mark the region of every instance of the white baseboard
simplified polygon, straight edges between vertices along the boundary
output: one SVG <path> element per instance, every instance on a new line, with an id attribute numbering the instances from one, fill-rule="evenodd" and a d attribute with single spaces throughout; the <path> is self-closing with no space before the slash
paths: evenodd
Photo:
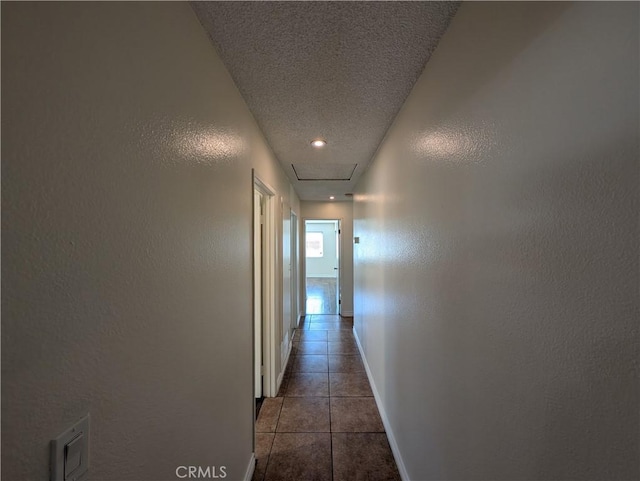
<path id="1" fill-rule="evenodd" d="M 346 311 L 342 310 L 340 315 L 344 317 L 353 317 L 354 315 L 353 311 Z"/>
<path id="2" fill-rule="evenodd" d="M 251 481 L 252 479 L 255 468 L 256 462 L 255 453 L 252 453 L 247 468 L 244 478 L 243 477 L 244 481 Z"/>
<path id="3" fill-rule="evenodd" d="M 368 379 L 371 386 L 378 409 L 385 429 L 392 452 L 396 462 L 402 481 L 410 481 L 406 468 L 403 461 L 394 435 L 392 430 L 378 391 L 374 382 L 372 374 L 359 338 L 357 332 L 354 327 L 353 331 L 356 342 L 361 355 Z"/>
<path id="4" fill-rule="evenodd" d="M 276 397 L 278 392 L 279 392 L 281 384 L 283 379 L 284 371 L 282 371 L 279 375 L 276 382 L 276 391 L 277 392 L 273 393 L 273 397 Z"/>
<path id="5" fill-rule="evenodd" d="M 290 341 L 288 345 L 286 357 L 284 361 L 282 370 L 278 376 L 276 384 L 276 392 L 274 393 L 274 397 L 276 396 L 280 389 L 284 374 L 290 358 L 290 356 L 292 349 L 292 341 Z"/>

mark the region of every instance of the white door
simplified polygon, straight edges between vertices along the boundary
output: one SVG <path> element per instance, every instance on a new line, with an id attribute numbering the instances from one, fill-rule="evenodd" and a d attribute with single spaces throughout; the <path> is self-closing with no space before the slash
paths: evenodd
<path id="1" fill-rule="evenodd" d="M 290 338 L 290 331 L 292 311 L 291 298 L 291 210 L 287 204 L 283 204 L 283 211 L 282 220 L 283 224 L 282 247 L 282 318 L 281 323 L 282 329 L 281 360 L 283 368 L 286 360 Z"/>
<path id="2" fill-rule="evenodd" d="M 341 271 L 341 256 L 341 221 L 336 219 L 335 224 L 336 260 L 336 266 L 335 270 L 336 282 L 336 294 L 337 310 L 338 314 L 341 314 Z"/>
<path id="3" fill-rule="evenodd" d="M 275 195 L 275 190 L 258 178 L 253 171 L 254 189 L 254 250 L 260 245 L 260 252 L 254 252 L 254 258 L 259 259 L 254 265 L 255 304 L 254 308 L 255 354 L 255 372 L 256 396 L 273 397 L 277 391 L 277 379 L 279 371 L 279 361 L 278 348 L 281 337 L 279 299 L 281 295 L 279 290 L 280 272 L 279 268 L 280 258 L 280 243 L 276 231 L 282 215 L 279 210 Z"/>
<path id="4" fill-rule="evenodd" d="M 255 398 L 262 398 L 262 381 L 263 361 L 262 350 L 263 334 L 262 330 L 263 322 L 263 314 L 262 264 L 263 234 L 264 227 L 263 218 L 263 195 L 258 191 L 254 189 L 254 356 L 255 388 Z"/>
<path id="5" fill-rule="evenodd" d="M 291 258 L 290 262 L 291 266 L 291 318 L 290 333 L 293 334 L 293 331 L 297 326 L 299 310 L 298 299 L 299 298 L 298 293 L 299 280 L 298 273 L 298 222 L 296 214 L 292 211 L 291 214 Z"/>

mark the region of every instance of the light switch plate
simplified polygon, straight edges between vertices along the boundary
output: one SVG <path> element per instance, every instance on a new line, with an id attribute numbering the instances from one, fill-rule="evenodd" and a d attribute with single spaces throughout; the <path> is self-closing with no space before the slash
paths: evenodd
<path id="1" fill-rule="evenodd" d="M 89 414 L 51 441 L 51 481 L 80 481 L 85 478 L 89 465 Z"/>

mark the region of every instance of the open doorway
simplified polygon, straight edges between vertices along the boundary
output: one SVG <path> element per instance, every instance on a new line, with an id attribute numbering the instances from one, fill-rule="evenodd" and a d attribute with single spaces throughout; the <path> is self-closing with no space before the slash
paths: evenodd
<path id="1" fill-rule="evenodd" d="M 264 244 L 265 224 L 264 226 L 265 195 L 258 189 L 254 187 L 254 237 L 253 241 L 254 257 L 254 390 L 256 399 L 262 399 L 263 395 L 263 375 L 264 371 L 263 367 L 264 363 L 263 348 L 264 329 L 263 322 L 264 299 L 263 284 L 263 271 L 264 269 L 263 260 L 265 248 Z"/>
<path id="2" fill-rule="evenodd" d="M 340 314 L 340 220 L 305 220 L 305 275 L 306 297 L 305 313 L 309 315 L 316 314 Z"/>
<path id="3" fill-rule="evenodd" d="M 253 301 L 254 367 L 254 395 L 257 401 L 267 397 L 275 396 L 276 386 L 276 357 L 275 353 L 276 309 L 276 226 L 275 194 L 273 189 L 254 175 L 253 173 Z"/>

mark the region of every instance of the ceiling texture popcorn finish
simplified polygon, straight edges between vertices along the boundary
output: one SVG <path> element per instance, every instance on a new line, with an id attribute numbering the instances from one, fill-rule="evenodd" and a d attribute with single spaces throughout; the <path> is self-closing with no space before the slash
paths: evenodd
<path id="1" fill-rule="evenodd" d="M 399 2 L 193 2 L 192 6 L 248 105 L 272 149 L 302 200 L 327 200 L 330 195 L 336 195 L 338 200 L 346 200 L 345 194 L 351 192 L 370 161 L 459 6 L 459 2 Z M 310 142 L 319 138 L 328 141 L 323 148 L 314 148 Z M 311 177 L 299 176 L 302 171 Z"/>

